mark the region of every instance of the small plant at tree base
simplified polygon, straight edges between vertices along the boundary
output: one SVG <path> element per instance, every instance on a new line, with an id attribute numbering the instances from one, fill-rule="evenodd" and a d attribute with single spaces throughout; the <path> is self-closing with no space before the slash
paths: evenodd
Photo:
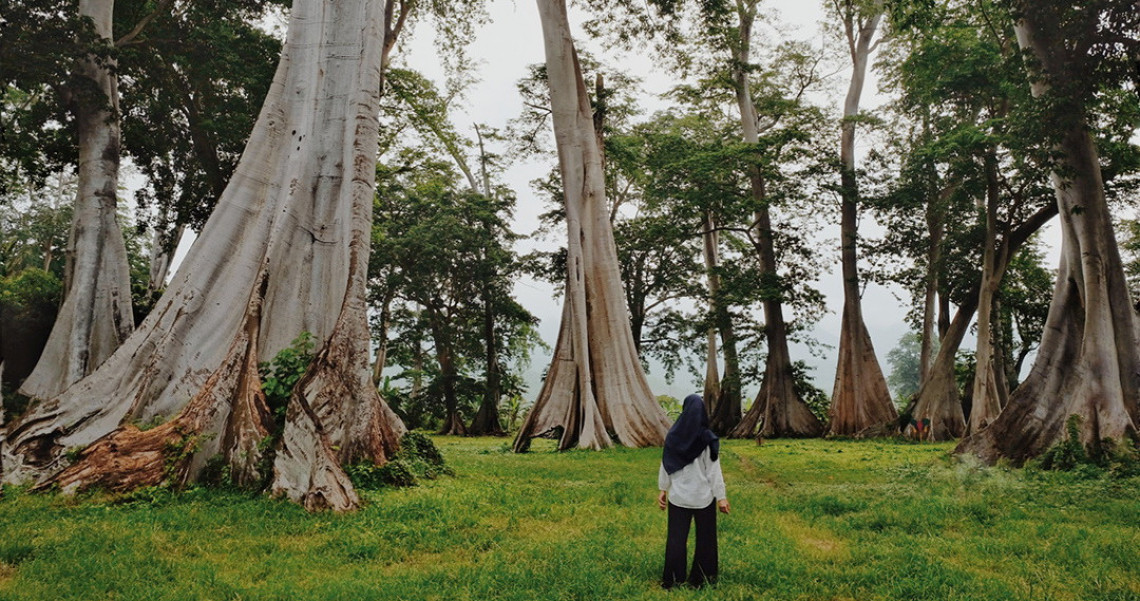
<path id="1" fill-rule="evenodd" d="M 301 333 L 291 342 L 290 346 L 278 352 L 271 361 L 260 363 L 259 370 L 262 380 L 262 390 L 265 394 L 268 406 L 273 413 L 275 422 L 283 424 L 288 401 L 296 384 L 306 371 L 314 358 L 313 349 L 315 345 L 312 334 L 306 331 Z"/>
<path id="2" fill-rule="evenodd" d="M 271 361 L 259 363 L 259 373 L 262 380 L 262 390 L 266 397 L 266 402 L 273 418 L 273 431 L 259 443 L 259 450 L 263 453 L 259 466 L 263 487 L 267 486 L 272 473 L 276 444 L 283 433 L 288 403 L 296 384 L 305 373 L 315 356 L 313 350 L 315 344 L 312 333 L 303 331 L 291 342 L 290 346 L 278 352 Z"/>
<path id="3" fill-rule="evenodd" d="M 224 456 L 220 454 L 216 454 L 207 460 L 199 479 L 202 484 L 219 488 L 228 489 L 232 489 L 237 488 L 232 476 L 232 468 L 225 460 Z"/>
<path id="4" fill-rule="evenodd" d="M 1081 418 L 1077 415 L 1071 415 L 1066 422 L 1066 437 L 1048 450 L 1041 456 L 1040 467 L 1047 470 L 1071 471 L 1079 466 L 1090 463 L 1090 459 L 1080 439 L 1080 428 Z"/>
<path id="5" fill-rule="evenodd" d="M 1113 477 L 1126 478 L 1140 475 L 1140 451 L 1135 442 L 1119 441 L 1111 439 L 1103 439 L 1089 452 L 1080 439 L 1081 416 L 1073 414 L 1066 421 L 1066 437 L 1044 453 L 1038 462 L 1040 468 L 1047 470 L 1078 472 L 1090 476 L 1098 477 L 1107 474 Z"/>
<path id="6" fill-rule="evenodd" d="M 447 466 L 441 453 L 432 440 L 423 433 L 413 431 L 406 434 L 401 440 L 400 449 L 390 461 L 382 466 L 366 462 L 347 466 L 346 471 L 356 486 L 363 489 L 373 489 L 385 486 L 405 487 L 417 485 L 420 478 L 434 479 L 442 475 L 453 475 L 453 471 Z"/>

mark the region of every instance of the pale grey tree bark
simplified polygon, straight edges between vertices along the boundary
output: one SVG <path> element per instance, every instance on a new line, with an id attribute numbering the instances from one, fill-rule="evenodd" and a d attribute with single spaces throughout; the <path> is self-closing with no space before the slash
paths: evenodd
<path id="1" fill-rule="evenodd" d="M 955 452 L 974 454 L 989 464 L 1003 458 L 1019 465 L 1064 439 L 1067 420 L 1076 415 L 1080 442 L 1094 453 L 1103 450 L 1104 440 L 1135 440 L 1140 419 L 1140 358 L 1137 337 L 1137 325 L 1107 204 L 1097 148 L 1084 118 L 1071 118 L 1056 149 L 1060 155 L 1059 166 L 1052 175 L 1062 233 L 1061 261 L 1054 295 L 1037 357 L 1028 378 L 1014 391 L 1002 413 L 986 428 L 962 440 Z M 1052 83 L 1073 75 L 1067 72 L 1070 47 L 1061 40 L 1055 23 L 1034 10 L 1023 10 L 1015 26 L 1019 46 L 1035 58 L 1037 72 L 1031 80 L 1032 93 L 1038 97 L 1050 91 Z"/>
<path id="2" fill-rule="evenodd" d="M 561 326 L 552 361 L 539 396 L 515 440 L 514 449 L 519 452 L 527 450 L 531 438 L 561 428 L 559 449 L 574 447 L 596 449 L 611 447 L 611 435 L 624 445 L 635 447 L 661 445 L 670 424 L 648 385 L 632 337 L 606 199 L 601 145 L 571 34 L 564 0 L 537 0 L 543 32 L 554 129 L 563 183 L 568 235 L 567 280 Z"/>
<path id="3" fill-rule="evenodd" d="M 119 97 L 113 61 L 106 57 L 87 56 L 81 59 L 76 73 L 81 84 L 70 93 L 74 99 L 79 151 L 77 176 L 78 186 L 67 252 L 64 298 L 51 333 L 36 367 L 21 386 L 20 392 L 30 397 L 44 399 L 56 396 L 102 364 L 134 328 L 128 260 L 122 233 L 116 218 L 120 144 Z M 112 48 L 113 0 L 81 0 L 78 6 L 79 14 L 90 19 L 107 49 Z"/>
<path id="4" fill-rule="evenodd" d="M 215 210 L 167 290 L 143 324 L 100 369 L 60 395 L 31 409 L 10 430 L 4 457 L 7 479 L 60 485 L 65 491 L 96 486 L 121 490 L 165 482 L 178 484 L 196 479 L 210 457 L 220 457 L 239 483 L 270 479 L 272 491 L 314 509 L 346 510 L 357 506 L 358 498 L 341 466 L 358 461 L 386 462 L 405 427 L 380 398 L 370 378 L 365 292 L 378 137 L 378 101 L 386 26 L 384 5 L 366 0 L 296 0 L 277 73 L 240 163 Z M 269 475 L 260 471 L 271 420 L 262 392 L 257 363 L 271 358 L 305 330 L 317 341 L 316 357 L 293 391 Z M 163 422 L 144 432 L 135 424 Z M 69 448 L 78 451 L 74 463 L 67 457 Z"/>
<path id="5" fill-rule="evenodd" d="M 882 5 L 877 2 L 863 10 L 856 9 L 850 1 L 840 8 L 838 0 L 836 4 L 843 18 L 853 69 L 845 102 L 841 134 L 841 255 L 844 295 L 837 369 L 831 404 L 829 434 L 854 435 L 897 419 L 897 413 L 862 314 L 861 290 L 858 272 L 858 208 L 859 198 L 855 154 L 856 119 L 870 55 L 880 41 L 873 41 L 884 13 Z"/>

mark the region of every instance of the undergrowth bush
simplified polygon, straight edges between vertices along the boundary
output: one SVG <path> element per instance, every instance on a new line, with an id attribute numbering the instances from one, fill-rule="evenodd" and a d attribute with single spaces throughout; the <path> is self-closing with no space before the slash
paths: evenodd
<path id="1" fill-rule="evenodd" d="M 1066 437 L 1045 452 L 1034 465 L 1045 470 L 1072 472 L 1078 476 L 1092 478 L 1107 476 L 1117 478 L 1140 476 L 1140 451 L 1135 442 L 1104 439 L 1090 451 L 1082 442 L 1080 436 L 1081 417 L 1073 414 L 1066 420 Z"/>
<path id="2" fill-rule="evenodd" d="M 374 489 L 388 486 L 401 487 L 416 486 L 421 478 L 434 479 L 442 475 L 453 475 L 452 470 L 447 466 L 441 453 L 432 440 L 421 432 L 407 432 L 401 440 L 400 449 L 390 461 L 380 467 L 367 461 L 345 467 L 355 486 L 364 489 Z"/>

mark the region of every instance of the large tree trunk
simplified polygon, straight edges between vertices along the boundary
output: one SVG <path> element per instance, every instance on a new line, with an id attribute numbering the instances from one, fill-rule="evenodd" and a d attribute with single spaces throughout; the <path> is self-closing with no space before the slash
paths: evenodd
<path id="1" fill-rule="evenodd" d="M 238 482 L 259 482 L 271 477 L 271 491 L 313 508 L 351 509 L 359 502 L 342 466 L 357 461 L 386 462 L 405 427 L 379 397 L 370 379 L 365 293 L 378 132 L 378 101 L 384 16 L 377 3 L 360 0 L 328 3 L 317 0 L 296 0 L 278 72 L 234 177 L 170 286 L 140 327 L 101 368 L 61 395 L 28 411 L 9 431 L 11 443 L 4 455 L 7 478 L 59 484 L 66 489 L 100 486 L 119 490 L 163 482 L 176 484 L 197 479 L 208 459 L 219 456 Z M 318 342 L 317 355 L 293 391 L 269 475 L 260 472 L 270 421 L 257 368 L 304 330 Z M 166 420 L 161 426 L 142 432 L 135 424 Z M 68 449 L 79 450 L 77 461 L 69 464 Z"/>
<path id="2" fill-rule="evenodd" d="M 856 31 L 854 15 L 849 15 L 846 25 L 853 66 L 853 71 L 845 103 L 841 137 L 841 257 L 844 292 L 844 307 L 842 315 L 837 370 L 830 412 L 829 435 L 853 435 L 897 419 L 897 413 L 862 315 L 861 296 L 857 264 L 858 216 L 859 197 L 855 167 L 855 124 L 853 120 L 857 115 L 873 38 L 883 15 L 879 11 L 860 23 Z"/>
<path id="3" fill-rule="evenodd" d="M 764 299 L 765 333 L 768 350 L 763 383 L 750 411 L 726 432 L 733 437 L 752 437 L 763 418 L 761 435 L 770 437 L 791 436 L 820 436 L 823 432 L 823 426 L 796 392 L 781 298 L 779 292 L 769 291 Z M 759 145 L 758 117 L 750 90 L 747 67 L 750 63 L 751 33 L 756 14 L 757 2 L 738 3 L 739 31 L 736 65 L 734 69 L 734 84 L 744 140 L 747 144 Z M 752 193 L 756 208 L 754 216 L 755 246 L 763 279 L 773 287 L 779 280 L 769 205 L 764 180 L 758 166 L 752 166 L 749 174 Z"/>
<path id="4" fill-rule="evenodd" d="M 75 99 L 79 149 L 78 186 L 68 247 L 65 281 L 65 297 L 46 345 L 35 368 L 21 386 L 20 393 L 42 399 L 54 397 L 94 370 L 108 358 L 134 328 L 128 260 L 122 233 L 116 219 L 120 142 L 120 129 L 117 81 L 113 61 L 89 56 L 80 60 L 76 75 L 79 83 L 71 93 Z M 114 0 L 80 0 L 79 14 L 90 19 L 108 49 L 111 45 Z"/>
<path id="5" fill-rule="evenodd" d="M 1103 441 L 1137 437 L 1136 425 L 1140 420 L 1140 365 L 1135 318 L 1107 205 L 1097 150 L 1084 119 L 1070 117 L 1058 148 L 1061 166 L 1052 176 L 1062 229 L 1061 261 L 1056 287 L 1036 361 L 1027 379 L 1012 395 L 1006 408 L 989 427 L 962 440 L 955 452 L 975 454 L 988 464 L 1004 457 L 1017 465 L 1044 452 L 1065 437 L 1065 426 L 1071 415 L 1079 417 L 1079 441 L 1094 453 L 1101 452 Z M 1031 10 L 1023 12 L 1015 27 L 1020 47 L 1036 56 L 1041 74 L 1047 77 L 1062 77 L 1067 46 L 1058 42 L 1060 36 L 1046 17 Z M 1036 77 L 1031 85 L 1037 97 L 1050 89 L 1045 77 Z"/>
<path id="6" fill-rule="evenodd" d="M 965 420 L 954 372 L 957 352 L 978 307 L 980 289 L 967 293 L 967 300 L 959 308 L 952 321 L 944 328 L 939 350 L 932 365 L 929 376 L 920 389 L 915 401 L 910 408 L 911 418 L 922 425 L 925 418 L 929 423 L 923 427 L 921 437 L 928 440 L 948 440 L 962 435 L 965 429 Z M 1009 261 L 1029 238 L 1057 214 L 1057 205 L 1048 205 L 1038 210 L 1004 237 L 1000 245 L 1001 251 L 995 254 L 998 260 L 993 271 L 1000 274 L 1006 270 Z"/>
<path id="7" fill-rule="evenodd" d="M 531 438 L 562 427 L 559 449 L 574 447 L 598 449 L 610 446 L 613 435 L 624 445 L 636 447 L 662 444 L 670 423 L 647 384 L 632 338 L 605 195 L 602 153 L 582 75 L 571 37 L 564 0 L 537 0 L 543 29 L 555 135 L 563 183 L 568 232 L 567 279 L 561 327 L 552 362 L 541 392 L 514 442 L 515 451 L 526 451 Z"/>

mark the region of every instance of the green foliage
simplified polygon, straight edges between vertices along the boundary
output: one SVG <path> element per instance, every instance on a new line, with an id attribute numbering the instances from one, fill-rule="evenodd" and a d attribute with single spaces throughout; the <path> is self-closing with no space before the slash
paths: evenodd
<path id="1" fill-rule="evenodd" d="M 4 361 L 4 375 L 7 380 L 17 382 L 31 372 L 50 334 L 62 296 L 62 282 L 55 274 L 36 267 L 30 267 L 6 277 L 0 276 L 0 331 L 4 332 L 0 340 L 0 361 Z M 28 401 L 13 393 L 4 395 L 5 406 L 10 419 L 21 414 Z"/>
<path id="2" fill-rule="evenodd" d="M 207 440 L 206 436 L 199 434 L 193 434 L 177 431 L 180 437 L 166 443 L 163 450 L 164 460 L 163 485 L 168 487 L 175 484 L 174 477 L 178 475 L 178 471 L 189 461 L 200 448 L 202 443 Z"/>
<path id="3" fill-rule="evenodd" d="M 669 395 L 659 395 L 656 397 L 659 404 L 671 420 L 675 420 L 680 414 L 682 410 L 682 404 L 681 400 Z"/>
<path id="4" fill-rule="evenodd" d="M 801 360 L 793 362 L 792 369 L 795 391 L 805 403 L 812 412 L 825 426 L 829 422 L 830 400 L 829 395 L 823 390 L 815 386 L 811 377 L 811 367 Z"/>
<path id="5" fill-rule="evenodd" d="M 57 276 L 38 268 L 29 268 L 0 280 L 0 303 L 3 307 L 5 315 L 9 318 L 20 321 L 36 319 L 49 313 L 54 318 L 55 311 L 62 299 L 62 283 Z"/>
<path id="6" fill-rule="evenodd" d="M 1101 440 L 1087 449 L 1081 438 L 1081 417 L 1075 414 L 1069 416 L 1065 424 L 1065 437 L 1035 460 L 1034 465 L 1042 469 L 1071 472 L 1081 477 L 1092 478 L 1107 476 L 1118 478 L 1131 478 L 1140 476 L 1140 448 L 1135 441 L 1118 441 L 1110 439 Z"/>
<path id="7" fill-rule="evenodd" d="M 490 374 L 497 374 L 499 395 L 522 394 L 523 382 L 517 373 L 528 364 L 532 347 L 541 344 L 535 318 L 512 297 L 512 281 L 523 267 L 510 246 L 518 239 L 508 224 L 515 201 L 513 191 L 493 184 L 498 162 L 484 144 L 491 135 L 480 133 L 481 184 L 469 169 L 463 179 L 444 157 L 466 170 L 466 141 L 451 128 L 446 112 L 409 92 L 419 90 L 435 91 L 430 82 L 414 73 L 401 71 L 393 81 L 393 90 L 410 98 L 397 99 L 394 118 L 407 118 L 431 143 L 416 148 L 391 148 L 378 168 L 378 191 L 374 215 L 370 272 L 372 302 L 381 316 L 377 334 L 387 337 L 387 364 L 403 367 L 385 398 L 411 428 L 443 424 L 453 415 L 469 420 L 488 393 Z"/>
<path id="8" fill-rule="evenodd" d="M 346 466 L 346 471 L 357 487 L 363 489 L 375 489 L 387 486 L 394 487 L 409 487 L 418 485 L 421 478 L 434 479 L 442 475 L 453 475 L 438 448 L 431 439 L 422 433 L 410 430 L 401 440 L 400 449 L 394 457 L 382 466 L 366 462 Z"/>
<path id="9" fill-rule="evenodd" d="M 1124 231 L 1121 238 L 1120 247 L 1123 256 L 1125 270 L 1133 300 L 1140 299 L 1140 220 L 1125 220 L 1122 224 Z"/>
<path id="10" fill-rule="evenodd" d="M 305 373 L 314 357 L 313 350 L 315 344 L 312 334 L 306 331 L 301 333 L 291 342 L 290 346 L 278 352 L 271 361 L 259 363 L 259 370 L 262 380 L 262 389 L 266 396 L 266 401 L 277 422 L 283 424 L 288 402 L 296 384 Z"/>
<path id="11" fill-rule="evenodd" d="M 896 404 L 904 405 L 918 392 L 921 379 L 921 333 L 911 331 L 904 334 L 899 340 L 897 346 L 887 353 L 887 362 L 891 371 L 887 378 L 888 383 L 894 393 Z"/>

